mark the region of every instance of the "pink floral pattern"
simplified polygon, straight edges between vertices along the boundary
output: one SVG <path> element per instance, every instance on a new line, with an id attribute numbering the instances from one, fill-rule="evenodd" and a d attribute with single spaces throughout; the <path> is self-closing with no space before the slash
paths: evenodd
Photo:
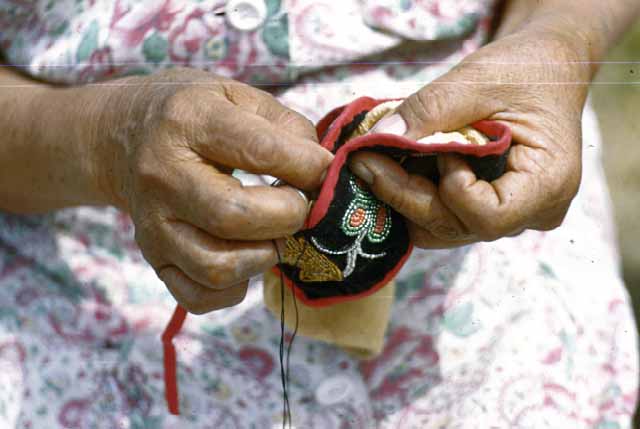
<path id="1" fill-rule="evenodd" d="M 371 26 L 396 33 L 408 39 L 421 40 L 436 40 L 459 37 L 472 31 L 481 17 L 486 14 L 486 10 L 492 5 L 493 0 L 470 0 L 448 1 L 426 0 L 365 0 L 363 14 L 366 22 Z"/>
<path id="2" fill-rule="evenodd" d="M 584 183 L 563 226 L 552 232 L 527 232 L 517 237 L 451 250 L 416 252 L 398 278 L 397 297 L 384 351 L 374 360 L 358 362 L 334 346 L 299 337 L 292 350 L 290 394 L 295 427 L 312 428 L 565 428 L 628 429 L 637 398 L 638 357 L 635 328 L 628 297 L 620 278 L 607 191 L 600 163 L 600 138 L 593 113 L 588 107 L 584 116 Z M 266 428 L 279 424 L 282 403 L 278 359 L 279 324 L 261 303 L 260 281 L 256 281 L 242 305 L 188 320 L 177 340 L 182 417 L 168 416 L 163 397 L 161 332 L 176 304 L 136 248 L 131 219 L 114 209 L 77 208 L 40 216 L 0 215 L 0 419 L 2 428 Z M 199 67 L 252 83 L 284 85 L 272 91 L 282 102 L 315 120 L 334 107 L 363 94 L 381 98 L 407 96 L 482 45 L 489 23 L 492 2 L 481 0 L 412 0 L 356 1 L 268 0 L 269 18 L 262 28 L 250 33 L 236 32 L 219 13 L 223 0 L 49 1 L 0 0 L 0 47 L 9 60 L 35 76 L 57 82 L 82 83 L 180 65 Z M 385 51 L 406 38 L 417 40 L 451 39 L 445 43 L 392 55 Z"/>

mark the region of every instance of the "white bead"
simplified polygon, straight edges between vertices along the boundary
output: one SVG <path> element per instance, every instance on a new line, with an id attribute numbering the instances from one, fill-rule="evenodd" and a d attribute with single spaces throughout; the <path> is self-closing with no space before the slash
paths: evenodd
<path id="1" fill-rule="evenodd" d="M 267 7 L 264 0 L 230 0 L 225 7 L 225 12 L 226 18 L 231 26 L 240 31 L 252 31 L 257 29 L 263 25 L 267 17 Z"/>

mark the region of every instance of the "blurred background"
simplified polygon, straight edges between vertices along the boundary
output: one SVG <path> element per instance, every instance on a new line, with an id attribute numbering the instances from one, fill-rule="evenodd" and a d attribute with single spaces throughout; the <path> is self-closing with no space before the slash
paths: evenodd
<path id="1" fill-rule="evenodd" d="M 613 200 L 618 230 L 618 236 L 623 262 L 624 277 L 633 301 L 636 314 L 636 324 L 640 327 L 640 218 L 640 20 L 607 58 L 608 63 L 603 65 L 598 74 L 592 91 L 594 107 L 597 111 L 604 138 L 605 169 Z M 637 415 L 635 428 L 640 428 L 640 416 Z"/>
<path id="2" fill-rule="evenodd" d="M 592 93 L 594 105 L 598 115 L 604 138 L 605 169 L 614 204 L 624 268 L 624 275 L 630 292 L 635 301 L 637 314 L 640 314 L 640 136 L 640 23 L 639 21 L 615 49 L 611 51 L 607 59 L 608 63 L 602 65 L 595 82 Z"/>

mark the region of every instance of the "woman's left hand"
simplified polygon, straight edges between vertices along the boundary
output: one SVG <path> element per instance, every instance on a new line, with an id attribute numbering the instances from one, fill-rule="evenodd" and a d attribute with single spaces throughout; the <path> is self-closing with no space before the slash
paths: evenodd
<path id="1" fill-rule="evenodd" d="M 592 71 L 590 65 L 581 60 L 586 48 L 571 35 L 542 26 L 511 35 L 490 44 L 471 55 L 451 71 L 406 99 L 398 110 L 399 114 L 383 120 L 375 127 L 375 131 L 402 134 L 416 140 L 437 131 L 452 131 L 479 120 L 486 119 L 503 122 L 513 131 L 513 143 L 508 157 L 506 173 L 491 183 L 478 179 L 465 161 L 457 155 L 442 155 L 437 158 L 441 179 L 438 187 L 421 175 L 409 174 L 397 163 L 383 155 L 364 152 L 354 155 L 349 162 L 352 171 L 371 186 L 374 193 L 408 219 L 412 239 L 417 246 L 427 248 L 453 247 L 479 241 L 490 241 L 519 233 L 526 229 L 549 230 L 560 225 L 579 186 L 581 175 L 581 116 Z"/>

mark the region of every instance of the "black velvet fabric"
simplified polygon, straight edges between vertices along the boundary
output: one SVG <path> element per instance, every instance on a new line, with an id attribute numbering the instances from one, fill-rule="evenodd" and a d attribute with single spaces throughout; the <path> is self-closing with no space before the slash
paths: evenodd
<path id="1" fill-rule="evenodd" d="M 509 149 L 501 155 L 490 155 L 482 157 L 478 157 L 470 155 L 463 155 L 464 158 L 479 179 L 490 182 L 500 177 L 505 172 Z M 440 174 L 437 165 L 437 155 L 428 155 L 424 156 L 411 158 L 405 161 L 403 165 L 407 171 L 411 174 L 421 175 L 427 178 L 437 185 L 440 181 Z"/>
<path id="2" fill-rule="evenodd" d="M 299 268 L 284 263 L 279 265 L 280 270 L 293 284 L 303 292 L 308 301 L 330 298 L 342 297 L 346 298 L 366 292 L 382 282 L 390 271 L 394 269 L 410 250 L 411 246 L 407 227 L 403 217 L 393 209 L 388 208 L 391 219 L 391 227 L 385 240 L 380 243 L 373 243 L 365 239 L 361 243 L 364 253 L 379 254 L 384 252 L 385 256 L 373 259 L 357 256 L 354 271 L 341 281 L 301 281 Z M 312 228 L 297 233 L 295 237 L 303 237 L 309 245 L 313 246 L 312 238 L 326 249 L 343 250 L 353 244 L 356 238 L 345 234 L 341 228 L 344 216 L 355 195 L 349 184 L 349 179 L 352 174 L 345 162 L 340 171 L 333 199 L 329 204 L 326 214 L 317 225 Z M 404 167 L 411 173 L 423 175 L 436 183 L 440 182 L 436 161 L 436 156 L 430 155 L 413 157 L 403 149 L 380 146 L 365 149 L 386 154 L 403 163 Z M 484 180 L 491 181 L 501 176 L 505 170 L 508 151 L 500 155 L 477 157 L 469 155 L 464 156 L 478 177 Z M 364 110 L 353 117 L 349 123 L 342 125 L 340 134 L 333 146 L 334 153 L 346 143 L 349 137 L 364 118 L 368 111 Z M 317 251 L 327 257 L 338 267 L 344 271 L 347 261 L 347 254 L 328 254 L 315 247 Z"/>
<path id="3" fill-rule="evenodd" d="M 296 286 L 300 287 L 309 299 L 326 298 L 336 296 L 348 296 L 362 293 L 381 281 L 409 250 L 409 239 L 408 230 L 402 216 L 390 208 L 391 227 L 388 237 L 381 243 L 372 243 L 366 239 L 362 241 L 362 251 L 371 254 L 378 254 L 384 252 L 385 256 L 375 259 L 368 259 L 361 257 L 357 257 L 355 271 L 342 281 L 303 282 L 298 279 L 299 268 L 286 265 L 280 266 L 284 274 L 290 279 L 294 279 Z M 348 184 L 351 173 L 346 166 L 341 170 L 336 190 L 336 196 L 330 204 L 326 215 L 314 228 L 299 232 L 296 236 L 303 236 L 309 244 L 313 237 L 326 248 L 340 250 L 352 245 L 356 239 L 352 236 L 347 236 L 340 227 L 345 212 L 355 195 Z M 344 267 L 347 263 L 347 255 L 324 255 L 330 258 L 338 267 Z"/>

